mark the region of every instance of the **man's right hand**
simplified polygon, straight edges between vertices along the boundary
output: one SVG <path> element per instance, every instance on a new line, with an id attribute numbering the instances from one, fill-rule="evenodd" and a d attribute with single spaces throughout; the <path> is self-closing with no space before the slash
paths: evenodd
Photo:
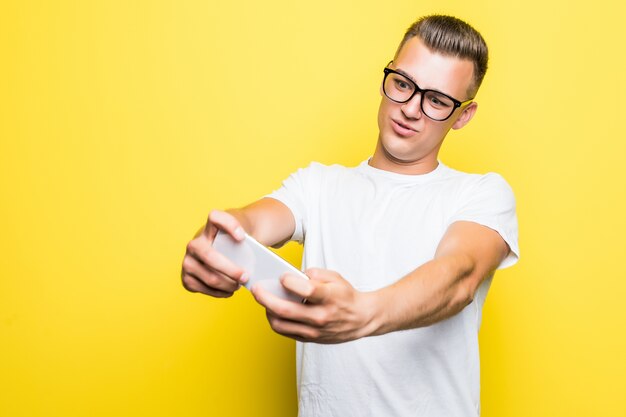
<path id="1" fill-rule="evenodd" d="M 219 228 L 229 234 L 238 241 L 244 240 L 245 232 L 239 221 L 232 215 L 223 211 L 214 210 L 210 212 L 205 228 L 194 238 L 188 243 L 182 265 L 182 271 L 181 275 L 183 285 L 188 291 L 201 293 L 215 297 L 224 298 L 231 297 L 248 278 L 244 270 L 233 263 L 217 251 L 213 249 L 212 245 Z"/>

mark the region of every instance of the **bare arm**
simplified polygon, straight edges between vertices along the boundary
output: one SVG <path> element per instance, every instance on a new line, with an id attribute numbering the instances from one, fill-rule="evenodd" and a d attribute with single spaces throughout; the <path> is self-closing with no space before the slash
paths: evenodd
<path id="1" fill-rule="evenodd" d="M 284 243 L 290 239 L 295 230 L 295 221 L 293 215 L 288 207 L 276 199 L 270 198 L 264 198 L 240 209 L 231 209 L 226 211 L 239 220 L 244 230 L 258 241 L 266 246 L 273 246 Z"/>
<path id="2" fill-rule="evenodd" d="M 311 278 L 308 282 L 289 275 L 283 276 L 281 280 L 285 287 L 308 301 L 307 305 L 294 303 L 277 298 L 260 288 L 253 288 L 253 293 L 257 301 L 265 307 L 270 324 L 276 332 L 301 341 L 321 343 L 338 343 L 373 335 L 379 335 L 395 331 L 426 326 L 445 319 L 459 312 L 471 302 L 480 283 L 493 272 L 509 252 L 509 247 L 499 234 L 493 230 L 472 222 L 457 222 L 450 226 L 440 243 L 433 260 L 422 265 L 392 285 L 373 292 L 359 292 L 336 272 L 322 269 L 309 269 L 305 272 Z"/>
<path id="3" fill-rule="evenodd" d="M 509 252 L 509 247 L 496 231 L 476 223 L 463 221 L 452 224 L 442 239 L 437 249 L 434 259 L 421 266 L 394 284 L 376 292 L 376 317 L 373 321 L 374 330 L 371 334 L 382 334 L 392 331 L 426 326 L 447 318 L 459 312 L 472 301 L 475 293 L 482 281 L 493 272 Z"/>
<path id="4" fill-rule="evenodd" d="M 284 243 L 292 236 L 295 230 L 295 220 L 289 208 L 279 201 L 272 198 L 263 198 L 244 207 L 240 208 L 227 209 L 225 212 L 233 216 L 239 224 L 247 233 L 266 246 L 272 246 Z M 194 237 L 195 239 L 205 231 L 206 225 L 203 225 L 196 233 Z"/>

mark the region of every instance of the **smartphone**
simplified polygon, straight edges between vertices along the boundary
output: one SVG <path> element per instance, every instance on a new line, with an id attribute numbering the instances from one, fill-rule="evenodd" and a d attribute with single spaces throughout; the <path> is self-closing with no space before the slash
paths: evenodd
<path id="1" fill-rule="evenodd" d="M 249 281 L 243 285 L 249 290 L 254 284 L 259 285 L 273 294 L 281 298 L 297 302 L 306 302 L 302 298 L 286 290 L 281 284 L 279 279 L 284 273 L 288 272 L 303 279 L 309 279 L 304 273 L 276 254 L 247 234 L 242 242 L 237 241 L 228 234 L 220 230 L 217 234 L 213 243 L 213 248 L 222 254 L 238 266 L 244 269 L 249 275 Z"/>

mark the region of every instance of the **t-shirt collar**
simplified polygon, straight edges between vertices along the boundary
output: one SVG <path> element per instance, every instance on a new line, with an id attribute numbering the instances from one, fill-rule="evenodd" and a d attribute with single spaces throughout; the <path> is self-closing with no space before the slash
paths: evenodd
<path id="1" fill-rule="evenodd" d="M 368 163 L 371 158 L 368 159 L 360 163 L 357 167 L 358 170 L 363 172 L 368 175 L 380 178 L 386 178 L 394 181 L 408 183 L 421 183 L 433 180 L 441 176 L 447 168 L 439 159 L 438 164 L 434 170 L 424 174 L 402 174 L 373 167 Z"/>

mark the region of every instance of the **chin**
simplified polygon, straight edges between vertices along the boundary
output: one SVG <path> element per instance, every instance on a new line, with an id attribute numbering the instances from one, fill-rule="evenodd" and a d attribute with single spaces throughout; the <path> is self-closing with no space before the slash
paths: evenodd
<path id="1" fill-rule="evenodd" d="M 418 156 L 412 153 L 410 149 L 406 149 L 406 146 L 401 146 L 403 144 L 399 144 L 400 146 L 388 146 L 391 144 L 382 142 L 381 145 L 386 158 L 390 161 L 403 164 L 404 163 L 410 163 L 420 159 Z"/>

